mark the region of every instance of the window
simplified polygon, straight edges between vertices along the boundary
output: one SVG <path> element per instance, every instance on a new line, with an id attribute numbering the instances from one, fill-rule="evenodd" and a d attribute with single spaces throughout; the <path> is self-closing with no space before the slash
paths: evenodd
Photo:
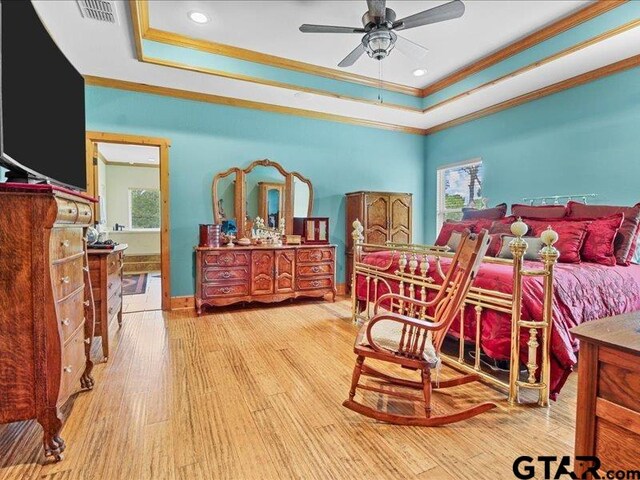
<path id="1" fill-rule="evenodd" d="M 156 189 L 133 188 L 129 190 L 129 222 L 132 229 L 160 229 L 160 191 Z"/>
<path id="2" fill-rule="evenodd" d="M 451 165 L 438 169 L 437 204 L 437 225 L 439 230 L 445 220 L 460 220 L 462 216 L 462 208 L 468 206 L 478 208 L 484 207 L 481 193 L 483 178 L 483 167 L 481 159 L 474 159 L 462 163 Z"/>

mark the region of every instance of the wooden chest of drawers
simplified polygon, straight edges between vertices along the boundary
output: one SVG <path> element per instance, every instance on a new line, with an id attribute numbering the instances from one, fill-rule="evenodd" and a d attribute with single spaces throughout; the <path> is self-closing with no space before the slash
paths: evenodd
<path id="1" fill-rule="evenodd" d="M 60 408 L 70 396 L 82 388 L 89 389 L 93 388 L 92 365 L 89 357 L 94 319 L 83 229 L 92 223 L 91 199 L 59 188 L 43 185 L 0 184 L 0 308 L 0 423 L 37 419 L 44 429 L 43 441 L 46 455 L 60 459 L 65 446 L 60 434 L 62 423 Z"/>
<path id="2" fill-rule="evenodd" d="M 123 262 L 124 252 L 127 248 L 127 244 L 119 244 L 113 250 L 95 249 L 88 249 L 89 264 L 96 314 L 94 337 L 101 337 L 103 355 L 105 362 L 109 356 L 109 327 L 116 318 L 120 326 L 122 322 L 122 288 Z"/>
<path id="3" fill-rule="evenodd" d="M 202 306 L 220 306 L 234 303 L 256 301 L 270 303 L 303 296 L 308 297 L 321 297 L 330 293 L 335 300 L 335 245 L 321 246 L 301 245 L 276 247 L 272 246 L 226 247 L 213 248 L 205 247 L 196 247 L 196 310 L 201 315 Z"/>
<path id="4" fill-rule="evenodd" d="M 572 334 L 581 340 L 579 359 L 575 453 L 576 457 L 585 456 L 596 456 L 601 463 L 599 472 L 638 470 L 640 463 L 640 312 L 634 312 L 583 324 L 571 330 Z M 586 469 L 594 463 L 575 459 L 575 472 L 579 478 L 592 478 L 582 476 Z"/>

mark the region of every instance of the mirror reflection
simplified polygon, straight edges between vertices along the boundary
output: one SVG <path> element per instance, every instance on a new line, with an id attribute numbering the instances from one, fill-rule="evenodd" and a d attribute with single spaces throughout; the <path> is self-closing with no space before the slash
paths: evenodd
<path id="1" fill-rule="evenodd" d="M 310 199 L 310 192 L 309 185 L 296 176 L 293 176 L 293 200 L 294 217 L 306 217 L 309 215 Z"/>
<path id="2" fill-rule="evenodd" d="M 285 178 L 275 167 L 269 166 L 256 166 L 253 170 L 246 175 L 246 215 L 247 221 L 253 221 L 257 217 L 264 219 L 265 226 L 269 228 L 278 228 L 280 220 L 285 218 Z"/>

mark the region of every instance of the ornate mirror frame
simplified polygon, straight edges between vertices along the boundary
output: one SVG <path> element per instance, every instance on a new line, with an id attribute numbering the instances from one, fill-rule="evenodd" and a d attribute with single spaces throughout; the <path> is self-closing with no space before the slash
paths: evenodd
<path id="1" fill-rule="evenodd" d="M 234 205 L 237 228 L 237 237 L 241 238 L 246 236 L 245 227 L 247 211 L 246 198 L 247 193 L 246 182 L 246 176 L 255 168 L 259 166 L 270 167 L 276 168 L 285 179 L 284 196 L 285 225 L 286 233 L 291 234 L 293 230 L 294 188 L 294 177 L 307 184 L 309 191 L 309 196 L 307 216 L 311 216 L 312 212 L 314 196 L 312 184 L 310 180 L 302 175 L 298 172 L 290 172 L 286 170 L 278 163 L 268 159 L 254 160 L 249 166 L 244 169 L 237 167 L 233 167 L 214 176 L 212 184 L 212 203 L 215 223 L 221 223 L 222 221 L 218 203 L 218 185 L 221 179 L 225 178 L 230 175 L 235 174 Z"/>

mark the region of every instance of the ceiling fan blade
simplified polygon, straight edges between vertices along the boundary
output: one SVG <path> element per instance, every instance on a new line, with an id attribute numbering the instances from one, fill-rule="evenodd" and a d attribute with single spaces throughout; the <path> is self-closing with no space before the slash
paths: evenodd
<path id="1" fill-rule="evenodd" d="M 380 24 L 385 22 L 386 18 L 386 0 L 367 0 L 368 8 L 370 17 L 376 24 Z"/>
<path id="2" fill-rule="evenodd" d="M 392 28 L 396 30 L 403 30 L 453 19 L 461 17 L 465 11 L 465 4 L 460 0 L 454 0 L 450 2 L 415 14 L 395 21 Z"/>
<path id="3" fill-rule="evenodd" d="M 361 42 L 357 47 L 344 58 L 338 65 L 338 66 L 343 68 L 351 66 L 359 59 L 361 55 L 365 53 L 365 47 Z"/>
<path id="4" fill-rule="evenodd" d="M 418 60 L 422 60 L 428 54 L 429 50 L 426 48 L 418 44 L 398 35 L 395 43 L 395 47 L 399 52 L 408 57 L 412 59 Z"/>
<path id="5" fill-rule="evenodd" d="M 308 24 L 304 24 L 299 27 L 299 31 L 306 33 L 367 33 L 363 28 L 348 27 L 340 26 L 318 25 Z"/>

